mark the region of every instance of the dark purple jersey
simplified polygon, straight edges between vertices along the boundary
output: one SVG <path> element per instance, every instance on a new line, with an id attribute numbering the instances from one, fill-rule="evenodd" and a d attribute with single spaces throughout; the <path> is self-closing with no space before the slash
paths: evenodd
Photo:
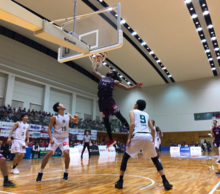
<path id="1" fill-rule="evenodd" d="M 103 77 L 100 81 L 98 87 L 98 94 L 99 100 L 103 100 L 103 101 L 111 99 L 113 97 L 114 83 L 114 79 L 105 77 Z"/>
<path id="2" fill-rule="evenodd" d="M 213 132 L 216 140 L 218 138 L 219 140 L 220 136 L 220 125 L 216 127 L 213 126 Z"/>

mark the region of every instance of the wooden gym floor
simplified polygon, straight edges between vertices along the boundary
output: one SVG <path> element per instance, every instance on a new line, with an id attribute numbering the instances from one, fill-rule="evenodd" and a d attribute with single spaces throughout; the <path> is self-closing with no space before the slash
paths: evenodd
<path id="1" fill-rule="evenodd" d="M 216 158 L 208 159 L 179 159 L 170 157 L 169 153 L 162 153 L 161 159 L 167 177 L 171 184 L 173 184 L 173 190 L 165 191 L 161 182 L 161 178 L 157 172 L 153 164 L 150 160 L 144 160 L 140 154 L 138 159 L 129 159 L 126 174 L 124 178 L 124 190 L 119 190 L 114 188 L 114 184 L 118 179 L 120 166 L 123 154 L 116 155 L 116 157 L 102 156 L 92 156 L 90 160 L 85 157 L 82 161 L 79 159 L 72 159 L 71 161 L 69 173 L 69 182 L 63 182 L 62 180 L 64 165 L 64 158 L 52 158 L 48 164 L 44 171 L 43 180 L 41 183 L 36 183 L 35 181 L 42 159 L 28 160 L 23 160 L 21 164 L 18 167 L 20 174 L 16 175 L 9 174 L 9 178 L 17 184 L 17 188 L 4 188 L 0 185 L 0 193 L 41 194 L 65 194 L 69 193 L 80 194 L 148 194 L 157 194 L 161 193 L 178 194 L 182 193 L 187 194 L 195 194 L 220 193 L 220 175 L 215 175 L 215 172 L 218 171 L 218 166 L 215 162 Z M 8 163 L 8 169 L 13 164 L 10 160 Z M 211 153 L 212 156 L 215 153 Z"/>

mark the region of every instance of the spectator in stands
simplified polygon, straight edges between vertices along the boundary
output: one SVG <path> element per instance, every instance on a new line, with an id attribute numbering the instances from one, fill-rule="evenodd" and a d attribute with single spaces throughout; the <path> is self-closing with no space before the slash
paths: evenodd
<path id="1" fill-rule="evenodd" d="M 212 147 L 210 142 L 207 142 L 207 150 L 208 152 L 212 150 L 209 149 Z"/>
<path id="2" fill-rule="evenodd" d="M 205 151 L 205 147 L 202 143 L 201 145 L 201 148 L 204 153 Z"/>
<path id="3" fill-rule="evenodd" d="M 16 109 L 14 108 L 13 107 L 12 113 L 17 113 Z"/>
<path id="4" fill-rule="evenodd" d="M 28 145 L 28 147 L 32 147 L 34 144 L 31 140 Z"/>
<path id="5" fill-rule="evenodd" d="M 126 145 L 124 144 L 122 145 L 123 151 L 124 153 L 126 150 Z"/>
<path id="6" fill-rule="evenodd" d="M 170 140 L 169 144 L 171 145 L 169 146 L 173 146 L 173 144 L 171 140 Z"/>
<path id="7" fill-rule="evenodd" d="M 25 107 L 22 111 L 22 113 L 26 113 L 26 109 Z"/>
<path id="8" fill-rule="evenodd" d="M 35 114 L 35 112 L 33 108 L 31 112 L 31 113 Z"/>
<path id="9" fill-rule="evenodd" d="M 177 143 L 175 141 L 174 146 L 177 147 Z"/>
<path id="10" fill-rule="evenodd" d="M 183 147 L 184 146 L 185 146 L 186 143 L 184 139 L 182 142 Z"/>
<path id="11" fill-rule="evenodd" d="M 48 141 L 46 141 L 45 147 L 48 147 L 49 145 Z"/>
<path id="12" fill-rule="evenodd" d="M 40 157 L 40 148 L 38 142 L 34 142 L 36 143 L 32 146 L 32 159 L 33 159 L 35 154 L 37 154 L 39 159 Z"/>
<path id="13" fill-rule="evenodd" d="M 197 148 L 199 145 L 197 141 L 195 145 Z"/>

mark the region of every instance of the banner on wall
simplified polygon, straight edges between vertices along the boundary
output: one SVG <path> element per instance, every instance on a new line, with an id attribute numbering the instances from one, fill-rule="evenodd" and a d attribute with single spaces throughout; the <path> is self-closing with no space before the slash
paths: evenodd
<path id="1" fill-rule="evenodd" d="M 1 133 L 0 131 L 0 137 L 8 137 L 11 130 L 11 128 L 0 128 Z"/>
<path id="2" fill-rule="evenodd" d="M 97 140 L 97 130 L 91 130 L 91 140 Z"/>
<path id="3" fill-rule="evenodd" d="M 85 130 L 79 129 L 69 129 L 70 136 L 70 140 L 78 140 L 82 141 L 84 137 L 84 134 Z"/>
<path id="4" fill-rule="evenodd" d="M 4 128 L 12 128 L 13 127 L 15 123 L 11 122 L 1 122 L 1 127 Z"/>
<path id="5" fill-rule="evenodd" d="M 38 139 L 36 138 L 41 138 L 41 132 L 29 131 L 28 130 L 29 138 Z"/>
<path id="6" fill-rule="evenodd" d="M 47 132 L 41 131 L 40 134 L 40 138 L 47 139 L 49 139 L 49 136 Z"/>
<path id="7" fill-rule="evenodd" d="M 41 131 L 41 125 L 30 124 L 29 129 L 29 130 L 40 131 Z"/>

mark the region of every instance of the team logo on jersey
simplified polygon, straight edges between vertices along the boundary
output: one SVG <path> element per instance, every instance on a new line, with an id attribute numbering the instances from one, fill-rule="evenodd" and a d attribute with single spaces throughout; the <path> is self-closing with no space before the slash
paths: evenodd
<path id="1" fill-rule="evenodd" d="M 65 123 L 65 120 L 61 121 L 64 123 Z"/>

